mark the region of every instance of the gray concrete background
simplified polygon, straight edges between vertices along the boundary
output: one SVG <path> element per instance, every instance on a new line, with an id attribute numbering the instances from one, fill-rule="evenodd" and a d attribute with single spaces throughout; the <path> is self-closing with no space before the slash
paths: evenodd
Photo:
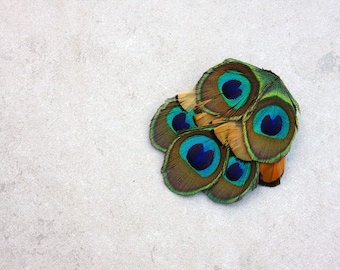
<path id="1" fill-rule="evenodd" d="M 218 1 L 197 0 L 193 1 L 77 1 L 38 1 L 0 1 L 0 269 L 302 269 L 340 269 L 339 248 L 340 135 L 340 6 L 338 0 L 320 1 Z M 160 171 L 164 155 L 152 148 L 148 138 L 149 123 L 153 115 L 165 99 L 192 88 L 207 69 L 230 57 L 235 58 L 272 71 L 279 75 L 301 106 L 300 129 L 287 159 L 287 167 L 280 186 L 273 188 L 259 187 L 245 196 L 243 200 L 231 205 L 220 205 L 210 201 L 203 193 L 186 198 L 170 192 L 163 183 Z"/>

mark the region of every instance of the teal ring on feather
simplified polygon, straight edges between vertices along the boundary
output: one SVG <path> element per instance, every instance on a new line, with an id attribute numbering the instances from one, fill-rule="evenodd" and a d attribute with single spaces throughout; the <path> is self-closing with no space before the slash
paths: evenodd
<path id="1" fill-rule="evenodd" d="M 260 83 L 256 68 L 250 65 L 246 65 L 239 61 L 232 59 L 229 59 L 205 72 L 199 81 L 196 86 L 197 98 L 197 103 L 208 101 L 202 108 L 202 110 L 218 117 L 234 118 L 238 119 L 246 112 L 257 97 L 259 93 Z"/>
<path id="2" fill-rule="evenodd" d="M 226 170 L 224 174 L 223 173 L 223 178 L 227 181 L 236 186 L 243 186 L 248 179 L 250 174 L 251 169 L 251 165 L 250 162 L 246 162 L 241 160 L 234 156 L 230 156 L 228 161 Z"/>
<path id="3" fill-rule="evenodd" d="M 234 70 L 228 70 L 219 77 L 217 81 L 218 87 L 225 101 L 229 106 L 235 110 L 237 110 L 244 106 L 248 99 L 251 89 L 251 85 L 248 79 L 243 75 L 239 72 Z"/>
<path id="4" fill-rule="evenodd" d="M 177 106 L 173 108 L 172 108 L 166 116 L 166 120 L 170 128 L 176 133 L 182 130 L 186 130 L 195 127 L 196 125 L 193 117 L 194 117 L 195 114 L 193 110 L 188 112 L 182 109 L 181 106 Z"/>
<path id="5" fill-rule="evenodd" d="M 165 152 L 170 145 L 178 135 L 178 133 L 184 130 L 191 128 L 196 127 L 194 120 L 195 113 L 193 110 L 187 111 L 180 106 L 178 101 L 176 97 L 168 99 L 158 110 L 153 118 L 151 122 L 150 129 L 150 140 L 153 146 L 157 149 L 161 151 Z"/>
<path id="6" fill-rule="evenodd" d="M 276 105 L 270 105 L 263 108 L 256 113 L 254 119 L 253 124 L 253 128 L 256 133 L 270 138 L 283 139 L 286 137 L 289 131 L 290 124 L 289 123 L 289 118 L 286 112 L 280 107 Z"/>
<path id="7" fill-rule="evenodd" d="M 179 151 L 180 156 L 189 164 L 192 169 L 196 171 L 199 175 L 203 177 L 207 177 L 211 175 L 215 171 L 218 166 L 220 162 L 221 156 L 219 147 L 215 141 L 211 138 L 201 135 L 195 135 L 184 140 L 180 146 Z"/>

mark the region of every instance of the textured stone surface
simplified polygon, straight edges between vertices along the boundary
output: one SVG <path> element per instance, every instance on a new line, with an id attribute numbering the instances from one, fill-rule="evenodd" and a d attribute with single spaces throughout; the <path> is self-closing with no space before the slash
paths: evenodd
<path id="1" fill-rule="evenodd" d="M 340 264 L 339 232 L 340 152 L 339 136 L 340 90 L 340 7 L 337 0 L 323 1 L 178 1 L 39 1 L 1 1 L 0 20 L 0 269 L 337 269 Z M 204 194 L 183 198 L 170 192 L 163 183 L 160 171 L 163 155 L 151 147 L 148 138 L 149 123 L 153 115 L 165 99 L 192 88 L 203 72 L 230 56 L 273 71 L 281 77 L 301 106 L 300 129 L 287 160 L 287 169 L 279 187 L 273 188 L 258 187 L 241 201 L 228 206 L 213 203 Z"/>

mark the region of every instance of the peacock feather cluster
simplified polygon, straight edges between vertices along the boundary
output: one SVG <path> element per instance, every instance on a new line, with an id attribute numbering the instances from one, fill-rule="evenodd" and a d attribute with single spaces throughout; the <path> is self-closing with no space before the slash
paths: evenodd
<path id="1" fill-rule="evenodd" d="M 296 112 L 300 109 L 297 103 L 279 77 L 271 72 L 234 59 L 228 59 L 204 73 L 193 90 L 189 92 L 180 93 L 176 97 L 169 99 L 160 107 L 151 121 L 150 132 L 151 143 L 157 149 L 165 153 L 165 157 L 162 170 L 165 183 L 170 190 L 180 195 L 190 195 L 203 191 L 214 201 L 221 203 L 231 203 L 237 201 L 250 190 L 256 188 L 258 184 L 269 186 L 275 186 L 279 184 L 285 165 L 285 157 L 290 148 L 298 127 Z"/>

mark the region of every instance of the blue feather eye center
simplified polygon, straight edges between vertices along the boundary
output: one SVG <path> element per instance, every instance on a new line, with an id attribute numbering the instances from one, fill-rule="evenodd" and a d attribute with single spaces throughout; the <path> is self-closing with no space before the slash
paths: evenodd
<path id="1" fill-rule="evenodd" d="M 190 124 L 186 122 L 186 114 L 184 113 L 179 113 L 173 118 L 172 122 L 172 126 L 175 131 L 183 130 L 186 129 L 190 128 Z"/>
<path id="2" fill-rule="evenodd" d="M 242 176 L 243 172 L 242 168 L 241 168 L 239 163 L 235 163 L 228 167 L 228 168 L 226 172 L 226 177 L 231 181 L 236 181 Z"/>
<path id="3" fill-rule="evenodd" d="M 204 148 L 203 144 L 199 143 L 201 144 L 196 144 L 191 147 L 187 153 L 186 158 L 190 165 L 194 168 L 199 171 L 201 171 L 209 167 L 213 160 L 214 156 L 214 151 L 210 150 L 205 151 Z"/>
<path id="4" fill-rule="evenodd" d="M 265 107 L 258 111 L 255 115 L 253 123 L 253 128 L 256 133 L 267 137 L 279 139 L 284 139 L 287 135 L 289 131 L 290 125 L 289 119 L 287 113 L 280 107 L 276 105 L 271 105 L 266 107 Z"/>
<path id="5" fill-rule="evenodd" d="M 224 174 L 224 179 L 234 185 L 239 186 L 243 186 L 248 179 L 250 174 L 251 168 L 251 163 L 249 162 L 245 162 L 240 160 L 234 156 L 231 156 L 228 161 L 227 168 Z"/>
<path id="6" fill-rule="evenodd" d="M 247 101 L 249 97 L 251 90 L 251 84 L 249 80 L 241 73 L 237 71 L 233 70 L 228 70 L 219 77 L 217 81 L 218 88 L 228 106 L 236 110 L 240 109 Z"/>
<path id="7" fill-rule="evenodd" d="M 172 108 L 167 115 L 166 118 L 167 123 L 172 130 L 176 133 L 179 131 L 188 129 L 196 126 L 194 119 L 194 115 L 195 115 L 194 111 L 190 111 L 188 112 L 183 110 L 180 106 L 175 106 L 177 107 Z"/>
<path id="8" fill-rule="evenodd" d="M 282 120 L 281 116 L 277 115 L 273 120 L 270 115 L 266 115 L 262 121 L 261 125 L 261 129 L 262 133 L 266 134 L 270 136 L 274 136 L 278 134 L 281 131 L 282 127 Z"/>
<path id="9" fill-rule="evenodd" d="M 226 82 L 225 82 L 222 87 L 222 91 L 224 96 L 228 99 L 235 99 L 241 95 L 242 94 L 242 90 L 240 89 L 239 88 L 241 84 L 241 82 L 236 80 L 231 80 Z"/>
<path id="10" fill-rule="evenodd" d="M 220 149 L 216 142 L 212 138 L 202 135 L 194 135 L 184 140 L 180 146 L 179 153 L 182 159 L 186 161 L 188 165 L 196 171 L 199 175 L 203 177 L 207 177 L 214 173 L 220 163 L 221 157 Z"/>

